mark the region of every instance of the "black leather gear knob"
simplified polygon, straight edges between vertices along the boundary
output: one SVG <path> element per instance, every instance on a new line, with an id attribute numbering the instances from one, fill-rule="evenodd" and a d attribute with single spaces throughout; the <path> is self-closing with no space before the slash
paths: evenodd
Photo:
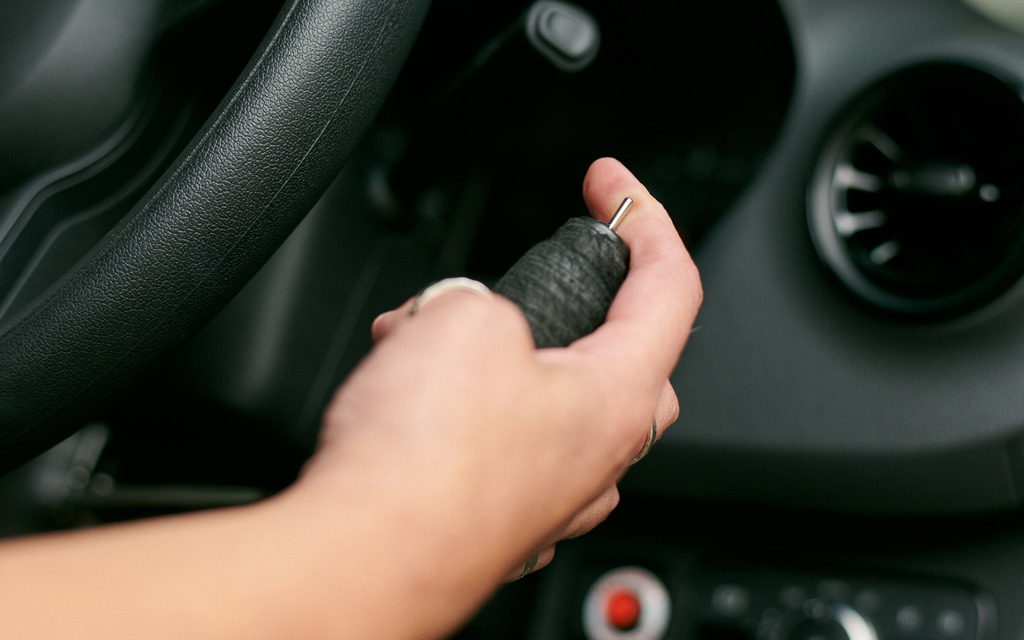
<path id="1" fill-rule="evenodd" d="M 609 226 L 591 218 L 577 217 L 569 220 L 550 237 L 534 246 L 516 262 L 492 289 L 516 303 L 526 316 L 538 348 L 563 347 L 594 330 L 603 323 L 613 299 L 628 272 L 629 248 Z"/>

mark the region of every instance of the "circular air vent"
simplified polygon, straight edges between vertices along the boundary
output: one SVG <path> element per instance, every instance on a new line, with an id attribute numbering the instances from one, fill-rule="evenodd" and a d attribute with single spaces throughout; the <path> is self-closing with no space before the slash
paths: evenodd
<path id="1" fill-rule="evenodd" d="M 823 261 L 853 293 L 882 309 L 916 315 L 949 314 L 974 308 L 1002 292 L 1024 272 L 1024 105 L 1020 94 L 995 77 L 974 69 L 944 65 L 911 70 L 885 81 L 854 102 L 826 140 L 809 187 L 809 224 L 814 244 Z"/>

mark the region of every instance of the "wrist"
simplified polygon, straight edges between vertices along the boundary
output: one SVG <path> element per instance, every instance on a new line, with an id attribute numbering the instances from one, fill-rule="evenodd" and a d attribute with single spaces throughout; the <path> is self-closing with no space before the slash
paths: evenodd
<path id="1" fill-rule="evenodd" d="M 321 460 L 314 460 L 297 483 L 274 499 L 277 503 L 275 518 L 285 518 L 294 523 L 297 537 L 294 546 L 304 562 L 318 565 L 324 577 L 324 586 L 316 590 L 335 619 L 332 631 L 348 635 L 358 630 L 346 625 L 356 619 L 370 623 L 357 631 L 362 635 L 398 638 L 429 638 L 447 636 L 467 621 L 501 582 L 508 570 L 480 541 L 469 540 L 461 532 L 465 527 L 451 527 L 407 495 L 394 493 L 403 483 L 387 486 L 367 481 L 366 474 L 339 471 L 336 464 L 320 469 Z"/>

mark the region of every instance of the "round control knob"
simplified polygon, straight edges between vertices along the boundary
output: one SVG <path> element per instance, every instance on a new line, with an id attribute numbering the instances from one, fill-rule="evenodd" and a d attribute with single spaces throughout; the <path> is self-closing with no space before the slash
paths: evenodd
<path id="1" fill-rule="evenodd" d="M 605 573 L 596 580 L 585 596 L 583 610 L 583 625 L 586 636 L 589 640 L 659 640 L 664 637 L 670 619 L 670 600 L 668 592 L 661 580 L 651 572 L 639 567 L 620 567 Z"/>
<path id="2" fill-rule="evenodd" d="M 828 602 L 817 599 L 807 600 L 799 609 L 790 611 L 783 615 L 773 627 L 768 640 L 878 640 L 878 635 L 872 624 L 855 609 L 842 602 Z"/>

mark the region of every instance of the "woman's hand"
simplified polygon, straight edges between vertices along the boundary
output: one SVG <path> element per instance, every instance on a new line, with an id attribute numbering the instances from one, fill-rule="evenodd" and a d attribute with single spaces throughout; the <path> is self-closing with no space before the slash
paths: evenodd
<path id="1" fill-rule="evenodd" d="M 434 298 L 410 315 L 412 301 L 378 318 L 373 327 L 375 349 L 340 389 L 325 416 L 321 446 L 302 482 L 349 492 L 352 484 L 412 530 L 432 551 L 491 585 L 522 573 L 524 559 L 540 554 L 537 568 L 549 562 L 556 541 L 583 534 L 605 518 L 618 501 L 616 483 L 647 441 L 653 421 L 660 435 L 676 419 L 679 405 L 668 380 L 688 336 L 702 297 L 698 274 L 666 211 L 620 163 L 606 158 L 592 164 L 584 182 L 584 198 L 593 216 L 605 221 L 626 195 L 636 202 L 618 231 L 631 250 L 630 270 L 601 328 L 564 349 L 535 350 L 525 318 L 509 300 L 456 289 Z"/>

